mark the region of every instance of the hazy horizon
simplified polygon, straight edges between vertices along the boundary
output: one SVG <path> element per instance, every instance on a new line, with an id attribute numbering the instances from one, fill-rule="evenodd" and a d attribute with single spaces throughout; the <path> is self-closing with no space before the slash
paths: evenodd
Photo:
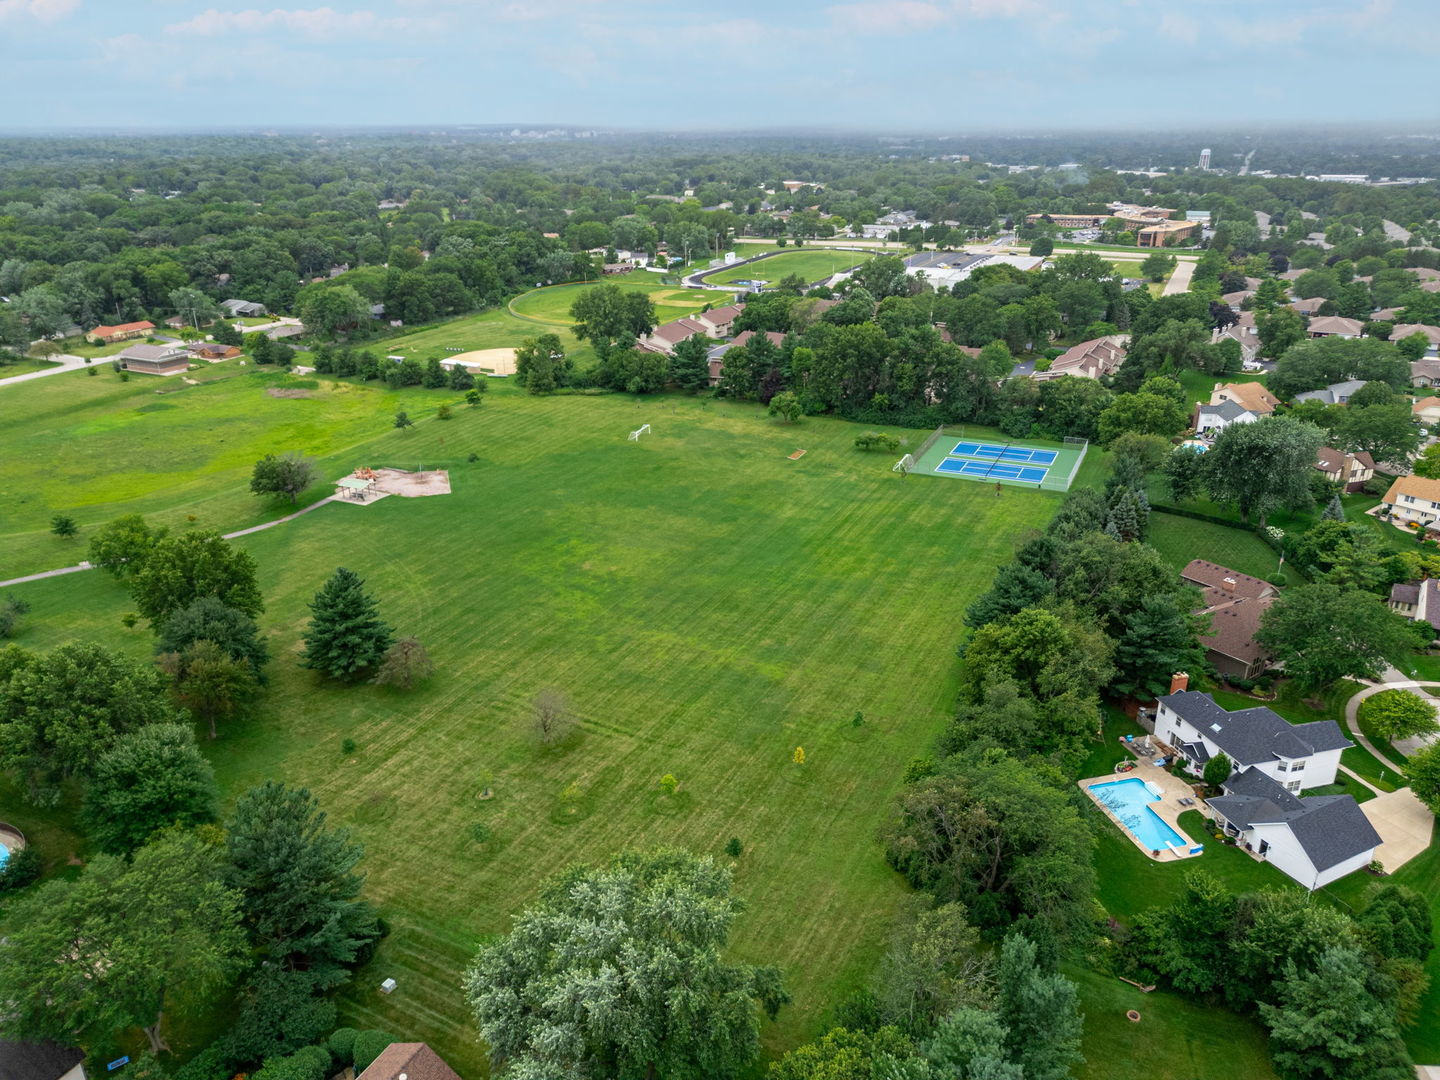
<path id="1" fill-rule="evenodd" d="M 1223 130 L 1379 128 L 1399 134 L 1430 134 L 1440 128 L 1440 114 L 1422 82 L 1440 35 L 1428 0 L 1277 1 L 1262 7 L 1234 0 L 1204 3 L 1079 0 L 800 0 L 757 14 L 639 0 L 618 10 L 600 0 L 336 0 L 311 7 L 251 7 L 223 0 L 0 0 L 0 92 L 15 105 L 3 130 L 17 132 L 119 129 L 181 131 L 335 128 L 408 128 L 510 125 L 663 132 L 944 134 Z"/>

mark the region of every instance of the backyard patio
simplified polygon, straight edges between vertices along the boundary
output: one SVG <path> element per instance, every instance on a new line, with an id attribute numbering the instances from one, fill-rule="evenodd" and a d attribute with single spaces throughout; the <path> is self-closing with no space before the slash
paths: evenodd
<path id="1" fill-rule="evenodd" d="M 1117 765 L 1111 774 L 1079 780 L 1079 786 L 1132 843 L 1154 861 L 1168 862 L 1191 858 L 1202 853 L 1203 844 L 1185 833 L 1179 826 L 1179 816 L 1188 810 L 1203 809 L 1203 800 L 1198 797 L 1193 785 L 1159 765 L 1165 759 L 1161 750 L 1152 744 L 1153 735 L 1123 740 L 1132 758 Z M 1117 781 L 1142 780 L 1149 797 L 1143 806 L 1123 805 L 1110 795 Z M 1164 829 L 1151 829 L 1144 817 L 1145 810 L 1151 811 L 1163 825 Z M 1172 831 L 1179 839 L 1166 839 L 1162 834 Z"/>

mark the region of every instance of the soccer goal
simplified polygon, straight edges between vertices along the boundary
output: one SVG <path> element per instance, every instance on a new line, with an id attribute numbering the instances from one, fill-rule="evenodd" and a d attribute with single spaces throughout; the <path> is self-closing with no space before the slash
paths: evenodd
<path id="1" fill-rule="evenodd" d="M 647 423 L 643 425 L 638 429 L 630 433 L 628 437 L 629 441 L 639 441 L 641 435 L 646 434 L 651 432 L 651 425 Z"/>
<path id="2" fill-rule="evenodd" d="M 907 453 L 893 466 L 892 471 L 903 474 L 907 474 L 915 468 L 915 459 L 912 455 Z"/>

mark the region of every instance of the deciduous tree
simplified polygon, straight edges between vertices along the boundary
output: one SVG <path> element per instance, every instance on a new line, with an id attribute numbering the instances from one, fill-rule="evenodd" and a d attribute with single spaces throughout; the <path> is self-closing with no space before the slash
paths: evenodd
<path id="1" fill-rule="evenodd" d="M 467 974 L 464 986 L 482 1035 L 496 1061 L 527 1061 L 572 1072 L 597 1070 L 618 1076 L 652 1076 L 686 1080 L 733 1077 L 751 1066 L 759 1050 L 758 1004 L 773 1018 L 786 999 L 777 969 L 733 963 L 721 956 L 741 904 L 731 896 L 731 875 L 711 860 L 677 852 L 618 855 L 605 869 L 573 868 L 544 887 L 537 902 L 516 917 L 512 932 L 482 946 Z"/>
<path id="2" fill-rule="evenodd" d="M 188 725 L 152 724 L 121 735 L 99 759 L 85 792 L 84 817 L 87 831 L 101 851 L 126 856 L 147 842 L 157 831 L 175 825 L 188 827 L 216 820 L 217 795 L 212 768 L 199 751 Z"/>
<path id="3" fill-rule="evenodd" d="M 151 667 L 136 664 L 94 644 L 68 644 L 40 656 L 17 649 L 0 655 L 0 763 L 25 775 L 32 798 L 52 806 L 58 799 L 58 783 L 67 776 L 91 776 L 101 756 L 124 734 L 150 724 L 176 721 L 181 717 L 169 701 L 164 678 Z"/>
<path id="4" fill-rule="evenodd" d="M 155 543 L 141 565 L 130 577 L 131 596 L 139 612 L 155 626 L 201 597 L 210 596 L 254 619 L 265 609 L 256 578 L 256 562 L 246 550 L 232 546 L 216 532 L 198 531 L 164 538 Z"/>
<path id="5" fill-rule="evenodd" d="M 1369 592 L 1322 583 L 1288 589 L 1263 615 L 1256 639 L 1285 664 L 1287 672 L 1309 687 L 1324 687 L 1343 677 L 1377 679 L 1387 663 L 1399 660 L 1419 642 L 1406 619 L 1390 611 L 1382 600 Z"/>
<path id="6" fill-rule="evenodd" d="M 270 453 L 255 463 L 250 483 L 252 494 L 287 497 L 292 504 L 297 500 L 298 494 L 314 483 L 317 473 L 316 462 L 296 452 L 292 451 L 279 456 Z"/>
<path id="7" fill-rule="evenodd" d="M 1236 505 L 1243 522 L 1250 522 L 1253 514 L 1263 526 L 1269 513 L 1278 508 L 1301 508 L 1311 503 L 1310 482 L 1316 457 L 1326 438 L 1316 426 L 1281 416 L 1268 416 L 1252 423 L 1231 424 L 1219 434 L 1212 449 L 1204 455 L 1207 488 L 1213 499 Z"/>
<path id="8" fill-rule="evenodd" d="M 1432 734 L 1440 730 L 1437 724 L 1435 706 L 1411 691 L 1401 689 L 1383 690 L 1364 700 L 1359 707 L 1359 718 L 1364 728 L 1390 741 Z"/>
<path id="9" fill-rule="evenodd" d="M 424 647 L 417 638 L 412 636 L 399 639 L 386 651 L 373 681 L 378 685 L 391 685 L 403 690 L 410 690 L 416 683 L 425 681 L 433 674 L 434 666 Z"/>
<path id="10" fill-rule="evenodd" d="M 89 562 L 109 571 L 118 578 L 136 573 L 156 545 L 168 535 L 168 529 L 163 526 L 152 528 L 140 514 L 121 515 L 103 526 L 91 537 L 88 553 Z"/>
<path id="11" fill-rule="evenodd" d="M 219 881 L 220 852 L 190 832 L 176 830 L 137 851 L 132 864 L 107 854 L 95 857 L 76 880 L 54 879 L 17 903 L 7 924 L 7 946 L 0 950 L 0 985 L 25 988 L 25 993 L 12 997 L 0 1022 L 0 1029 L 13 1038 L 89 1043 L 125 1027 L 142 1026 L 155 1053 L 167 1049 L 160 1032 L 167 1010 L 175 1003 L 198 1006 L 236 970 L 243 946 L 236 895 Z"/>

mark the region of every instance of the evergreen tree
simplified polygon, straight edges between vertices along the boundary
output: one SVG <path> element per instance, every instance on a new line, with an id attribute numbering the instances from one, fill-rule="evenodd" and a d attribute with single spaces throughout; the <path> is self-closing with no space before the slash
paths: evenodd
<path id="1" fill-rule="evenodd" d="M 272 960 L 308 970 L 322 987 L 336 985 L 345 978 L 345 967 L 354 963 L 379 935 L 374 909 L 358 898 L 364 877 L 354 870 L 364 851 L 345 830 L 327 828 L 326 817 L 310 792 L 271 781 L 241 795 L 227 824 L 225 882 L 240 894 L 241 914 L 253 944 Z"/>
<path id="2" fill-rule="evenodd" d="M 1219 752 L 1204 765 L 1203 776 L 1204 782 L 1212 788 L 1219 788 L 1231 776 L 1232 762 L 1226 754 Z"/>
<path id="3" fill-rule="evenodd" d="M 449 379 L 438 358 L 432 358 L 427 361 L 422 379 L 422 383 L 425 388 L 432 389 L 444 388 L 448 383 Z"/>
<path id="4" fill-rule="evenodd" d="M 1112 686 L 1126 693 L 1146 692 L 1157 695 L 1164 692 L 1172 674 L 1179 671 L 1197 671 L 1205 667 L 1205 651 L 1198 642 L 1198 618 L 1185 610 L 1172 595 L 1148 595 L 1143 598 L 1139 607 L 1125 617 L 1123 634 L 1117 642 L 1114 659 L 1118 673 Z"/>
<path id="5" fill-rule="evenodd" d="M 304 637 L 305 649 L 301 662 L 303 666 L 321 671 L 335 678 L 350 679 L 380 663 L 392 641 L 390 628 L 379 618 L 374 601 L 364 590 L 362 580 L 353 571 L 340 567 L 316 595 L 310 606 L 312 618 Z"/>
<path id="6" fill-rule="evenodd" d="M 1278 1072 L 1289 1080 L 1409 1080 L 1415 1074 L 1395 1027 L 1394 1007 L 1383 978 L 1354 946 L 1338 945 L 1324 952 L 1314 972 L 1299 972 L 1293 963 L 1287 966 L 1285 979 L 1279 984 L 1279 1004 L 1259 1003 L 1261 1017 L 1270 1029 L 1271 1054 Z"/>
<path id="7" fill-rule="evenodd" d="M 1005 1048 L 1010 1061 L 1021 1066 L 1026 1080 L 1063 1080 L 1070 1076 L 1070 1066 L 1084 1062 L 1081 1052 L 1082 1021 L 1075 984 L 1058 974 L 1043 971 L 1037 961 L 1037 946 L 1019 932 L 1011 931 L 1002 945 L 997 972 L 998 994 L 996 1016 L 1005 1029 Z"/>
<path id="8" fill-rule="evenodd" d="M 449 378 L 449 388 L 457 391 L 467 391 L 475 388 L 476 382 L 474 375 L 462 364 L 457 363 L 452 367 Z"/>
<path id="9" fill-rule="evenodd" d="M 1326 505 L 1321 516 L 1321 520 L 1345 521 L 1345 516 L 1344 511 L 1338 494 L 1335 494 Z"/>
<path id="10" fill-rule="evenodd" d="M 1118 490 L 1109 512 L 1106 531 L 1125 543 L 1140 539 L 1140 529 L 1138 503 L 1133 490 L 1127 488 Z"/>
<path id="11" fill-rule="evenodd" d="M 699 335 L 688 338 L 676 345 L 670 366 L 671 378 L 679 389 L 694 392 L 705 389 L 709 386 L 708 348 L 713 342 Z"/>

